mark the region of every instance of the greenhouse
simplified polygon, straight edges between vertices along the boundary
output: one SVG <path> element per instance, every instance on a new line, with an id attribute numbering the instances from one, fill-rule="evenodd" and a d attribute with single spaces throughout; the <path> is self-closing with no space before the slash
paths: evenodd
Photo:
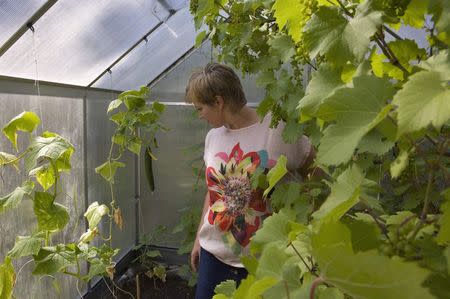
<path id="1" fill-rule="evenodd" d="M 0 8 L 0 298 L 73 298 L 320 299 L 404 299 L 450 298 L 450 1 L 444 0 L 82 0 L 2 0 Z"/>

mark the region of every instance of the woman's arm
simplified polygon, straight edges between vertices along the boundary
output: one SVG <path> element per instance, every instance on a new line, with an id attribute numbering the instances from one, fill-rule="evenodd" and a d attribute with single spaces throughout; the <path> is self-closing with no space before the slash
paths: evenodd
<path id="1" fill-rule="evenodd" d="M 209 192 L 207 192 L 204 200 L 202 214 L 199 225 L 197 231 L 196 240 L 195 240 L 193 248 L 191 252 L 191 265 L 192 269 L 196 272 L 198 267 L 200 251 L 199 234 L 200 230 L 203 225 L 204 219 L 204 217 L 207 212 L 209 208 Z"/>

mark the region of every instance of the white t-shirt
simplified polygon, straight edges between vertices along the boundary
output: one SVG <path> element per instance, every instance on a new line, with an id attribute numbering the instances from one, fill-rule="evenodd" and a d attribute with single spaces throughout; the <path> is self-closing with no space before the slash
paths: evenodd
<path id="1" fill-rule="evenodd" d="M 263 189 L 252 190 L 250 178 L 256 169 L 261 167 L 266 171 L 274 166 L 280 155 L 284 155 L 288 158 L 287 169 L 294 170 L 301 167 L 310 153 L 311 145 L 307 137 L 303 136 L 295 143 L 286 145 L 281 136 L 284 126 L 282 122 L 275 130 L 269 127 L 271 118 L 268 114 L 262 122 L 240 129 L 234 130 L 223 127 L 212 129 L 208 132 L 205 142 L 204 160 L 206 165 L 206 181 L 210 198 L 209 210 L 205 215 L 204 221 L 199 233 L 199 240 L 201 247 L 214 255 L 223 262 L 235 267 L 243 267 L 239 257 L 248 254 L 248 245 L 251 237 L 262 224 L 262 220 L 270 214 L 270 209 L 267 201 L 262 198 Z"/>

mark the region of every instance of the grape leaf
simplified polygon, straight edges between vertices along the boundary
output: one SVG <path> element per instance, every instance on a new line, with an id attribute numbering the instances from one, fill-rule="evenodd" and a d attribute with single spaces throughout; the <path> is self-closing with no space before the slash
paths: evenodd
<path id="1" fill-rule="evenodd" d="M 314 14 L 304 28 L 304 40 L 305 46 L 310 52 L 312 59 L 319 55 L 325 55 L 329 62 L 343 66 L 348 60 L 360 62 L 368 50 L 371 36 L 376 32 L 377 28 L 381 23 L 381 12 L 371 10 L 370 1 L 365 1 L 357 7 L 355 17 L 349 21 L 342 15 L 337 7 L 320 7 L 316 14 Z"/>
<path id="2" fill-rule="evenodd" d="M 433 14 L 433 20 L 439 33 L 437 37 L 448 45 L 450 44 L 450 2 L 446 0 L 430 0 L 429 13 Z"/>
<path id="3" fill-rule="evenodd" d="M 427 12 L 427 10 L 429 2 L 428 0 L 411 0 L 411 1 L 408 5 L 403 17 L 403 20 L 406 25 L 409 25 L 416 28 L 422 28 L 425 22 L 425 15 Z"/>
<path id="4" fill-rule="evenodd" d="M 280 28 L 288 27 L 288 32 L 289 34 L 295 42 L 299 42 L 301 39 L 302 29 L 305 22 L 304 17 L 301 13 L 304 7 L 303 1 L 297 0 L 275 0 L 273 5 L 272 10 L 274 10 L 274 15 L 276 19 L 276 22 Z"/>
<path id="5" fill-rule="evenodd" d="M 373 153 L 378 155 L 382 155 L 389 151 L 393 147 L 395 143 L 389 140 L 385 140 L 384 136 L 376 129 L 373 129 L 367 134 L 362 138 L 357 147 L 359 152 L 364 152 Z"/>
<path id="6" fill-rule="evenodd" d="M 301 113 L 310 116 L 315 116 L 318 109 L 321 104 L 334 90 L 343 85 L 343 83 L 340 78 L 340 74 L 336 70 L 331 68 L 327 65 L 323 65 L 318 71 L 313 73 L 312 78 L 308 85 L 306 89 L 305 96 L 299 101 L 298 107 L 301 111 Z"/>
<path id="7" fill-rule="evenodd" d="M 33 132 L 39 123 L 41 122 L 38 116 L 33 112 L 25 111 L 15 117 L 4 126 L 2 131 L 5 135 L 10 141 L 13 145 L 16 150 L 18 150 L 17 145 L 17 131 Z"/>
<path id="8" fill-rule="evenodd" d="M 316 116 L 325 120 L 336 120 L 336 124 L 331 125 L 325 129 L 318 153 L 318 162 L 327 165 L 335 165 L 347 162 L 351 157 L 362 137 L 378 124 L 387 115 L 392 106 L 384 104 L 391 98 L 394 93 L 392 85 L 388 80 L 366 75 L 352 79 L 354 88 L 340 88 L 327 98 L 320 107 Z"/>
<path id="9" fill-rule="evenodd" d="M 312 243 L 314 255 L 320 267 L 321 271 L 320 275 L 325 282 L 333 285 L 352 297 L 359 298 L 375 299 L 384 298 L 390 299 L 405 298 L 433 298 L 428 290 L 421 286 L 424 281 L 430 272 L 414 263 L 395 260 L 388 257 L 379 255 L 376 251 L 371 251 L 361 252 L 354 254 L 350 245 L 350 234 L 347 228 L 338 222 L 322 223 L 317 233 L 313 236 Z"/>
<path id="10" fill-rule="evenodd" d="M 402 89 L 394 96 L 393 103 L 398 106 L 398 137 L 406 133 L 417 131 L 428 126 L 430 124 L 439 129 L 450 117 L 450 91 L 446 81 L 443 77 L 442 73 L 433 71 L 421 71 L 411 76 L 408 81 L 404 84 Z"/>
<path id="11" fill-rule="evenodd" d="M 291 38 L 289 36 L 279 34 L 281 35 L 277 35 L 268 41 L 268 43 L 271 47 L 270 51 L 273 55 L 278 56 L 283 63 L 288 62 L 290 59 L 295 53 L 295 48 Z"/>
<path id="12" fill-rule="evenodd" d="M 448 49 L 446 50 L 442 50 L 438 53 L 437 54 L 430 57 L 426 60 L 421 62 L 419 65 L 419 67 L 425 70 L 431 71 L 438 72 L 440 73 L 443 80 L 450 80 L 450 58 L 449 51 Z"/>
<path id="13" fill-rule="evenodd" d="M 266 189 L 263 194 L 264 197 L 268 196 L 267 195 L 272 189 L 279 180 L 288 172 L 286 167 L 287 159 L 284 155 L 280 155 L 275 166 L 268 172 L 267 177 L 269 184 L 269 185 Z"/>
<path id="14" fill-rule="evenodd" d="M 318 211 L 314 212 L 312 216 L 316 220 L 321 220 L 331 219 L 336 220 L 343 216 L 345 213 L 359 201 L 360 187 L 363 181 L 364 177 L 360 170 L 357 166 L 353 166 L 342 173 L 337 179 L 336 183 L 333 184 L 331 188 L 331 193 Z"/>
<path id="15" fill-rule="evenodd" d="M 440 229 L 438 234 L 436 238 L 437 242 L 442 245 L 450 243 L 450 199 L 448 199 L 441 205 L 440 210 L 442 211 L 442 215 L 439 221 Z"/>
<path id="16" fill-rule="evenodd" d="M 391 178 L 395 178 L 399 177 L 402 172 L 407 166 L 409 161 L 408 157 L 409 157 L 408 151 L 402 150 L 397 158 L 391 163 L 390 168 Z"/>

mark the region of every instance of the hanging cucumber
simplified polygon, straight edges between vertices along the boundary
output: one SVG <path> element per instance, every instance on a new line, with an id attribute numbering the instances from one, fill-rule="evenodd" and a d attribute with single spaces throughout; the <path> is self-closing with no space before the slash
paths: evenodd
<path id="1" fill-rule="evenodd" d="M 150 190 L 153 192 L 155 189 L 154 177 L 152 163 L 153 160 L 156 160 L 156 157 L 152 154 L 150 146 L 147 146 L 145 151 L 144 164 L 145 169 L 145 173 Z"/>

